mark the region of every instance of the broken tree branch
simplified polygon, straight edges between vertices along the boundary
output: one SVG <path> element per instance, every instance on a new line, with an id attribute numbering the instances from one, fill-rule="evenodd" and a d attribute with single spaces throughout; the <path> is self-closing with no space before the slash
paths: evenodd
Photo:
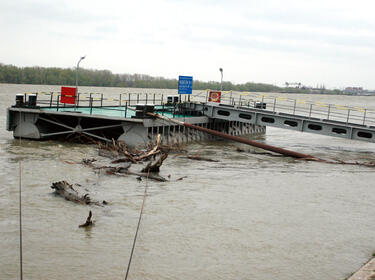
<path id="1" fill-rule="evenodd" d="M 90 209 L 89 214 L 87 218 L 85 223 L 80 225 L 79 224 L 79 228 L 84 227 L 88 227 L 93 225 L 93 221 L 91 220 L 92 216 L 92 213 Z"/>

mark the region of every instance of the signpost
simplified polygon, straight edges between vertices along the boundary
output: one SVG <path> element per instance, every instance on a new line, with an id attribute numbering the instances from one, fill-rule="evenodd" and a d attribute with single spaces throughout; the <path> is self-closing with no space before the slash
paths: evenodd
<path id="1" fill-rule="evenodd" d="M 60 103 L 71 104 L 75 104 L 76 102 L 76 88 L 68 87 L 61 87 L 61 94 Z"/>
<path id="2" fill-rule="evenodd" d="M 193 77 L 191 76 L 179 76 L 178 89 L 178 94 L 192 94 L 193 81 Z"/>
<path id="3" fill-rule="evenodd" d="M 221 91 L 211 91 L 210 90 L 209 95 L 208 101 L 211 102 L 215 102 L 220 103 L 221 101 Z"/>

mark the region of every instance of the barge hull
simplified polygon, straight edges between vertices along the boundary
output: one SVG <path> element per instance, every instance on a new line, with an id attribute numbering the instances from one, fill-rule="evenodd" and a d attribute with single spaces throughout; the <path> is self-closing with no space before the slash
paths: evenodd
<path id="1" fill-rule="evenodd" d="M 82 134 L 97 140 L 105 141 L 109 142 L 113 140 L 125 141 L 129 147 L 144 146 L 152 142 L 156 141 L 156 135 L 161 134 L 163 144 L 168 144 L 185 143 L 199 141 L 215 140 L 217 138 L 202 132 L 156 119 L 144 118 L 126 118 L 92 114 L 90 115 L 72 111 L 47 111 L 39 109 L 12 107 L 7 109 L 7 130 L 12 131 L 15 138 L 19 137 L 36 140 L 65 139 L 77 134 Z M 265 127 L 243 122 L 214 119 L 205 116 L 196 116 L 195 117 L 175 118 L 192 124 L 237 136 L 244 135 L 265 134 Z"/>

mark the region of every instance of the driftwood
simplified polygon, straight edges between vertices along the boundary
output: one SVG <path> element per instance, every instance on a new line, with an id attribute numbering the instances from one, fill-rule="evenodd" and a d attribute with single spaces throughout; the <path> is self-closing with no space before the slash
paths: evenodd
<path id="1" fill-rule="evenodd" d="M 51 189 L 54 189 L 56 194 L 61 196 L 65 198 L 65 199 L 73 202 L 88 205 L 92 205 L 90 204 L 101 206 L 106 203 L 104 200 L 101 204 L 100 202 L 91 200 L 91 199 L 88 193 L 82 194 L 79 193 L 72 185 L 65 181 L 61 181 L 52 183 Z M 75 184 L 79 187 L 81 185 Z"/>
<path id="2" fill-rule="evenodd" d="M 116 164 L 125 162 L 129 162 L 131 161 L 127 158 L 122 158 L 115 160 L 111 161 L 112 164 Z"/>
<path id="3" fill-rule="evenodd" d="M 168 155 L 167 153 L 162 153 L 154 160 L 148 163 L 146 167 L 142 169 L 141 173 L 142 172 L 145 173 L 154 172 L 158 172 L 160 171 L 160 167 L 165 159 L 169 156 Z"/>
<path id="4" fill-rule="evenodd" d="M 94 158 L 90 159 L 82 159 L 82 163 L 85 165 L 92 166 L 93 162 L 98 161 Z"/>
<path id="5" fill-rule="evenodd" d="M 150 174 L 152 173 L 147 174 L 143 173 L 130 171 L 129 170 L 125 173 L 108 173 L 110 174 L 120 176 L 132 175 L 137 176 L 137 180 L 141 181 L 142 179 L 140 178 L 146 178 L 160 182 L 168 182 L 168 180 L 161 176 L 156 174 Z"/>
<path id="6" fill-rule="evenodd" d="M 104 170 L 108 174 L 120 176 L 133 175 L 137 176 L 140 181 L 143 176 L 153 180 L 164 182 L 168 180 L 160 176 L 150 174 L 146 175 L 143 173 L 159 172 L 163 162 L 168 156 L 168 149 L 161 145 L 161 136 L 159 133 L 157 136 L 155 145 L 150 144 L 148 149 L 142 151 L 136 150 L 128 151 L 127 148 L 126 143 L 122 142 L 116 142 L 114 139 L 109 145 L 107 144 L 99 143 L 99 151 L 111 154 L 110 158 L 114 158 L 112 155 L 122 156 L 111 161 L 111 164 L 123 164 L 120 166 L 94 166 L 92 160 L 88 161 L 83 161 L 83 163 L 97 169 Z M 141 163 L 150 160 L 150 162 L 139 173 L 128 169 L 132 163 Z"/>
<path id="7" fill-rule="evenodd" d="M 91 220 L 92 216 L 92 213 L 90 209 L 89 214 L 89 216 L 87 218 L 85 223 L 78 226 L 81 228 L 82 227 L 87 227 L 92 226 L 94 222 Z"/>
<path id="8" fill-rule="evenodd" d="M 80 163 L 90 167 L 96 170 L 104 170 L 107 174 L 121 176 L 132 175 L 137 176 L 137 179 L 147 178 L 161 182 L 167 182 L 168 180 L 156 174 L 143 174 L 146 173 L 159 172 L 163 162 L 168 156 L 169 146 L 161 146 L 161 137 L 159 133 L 157 137 L 156 145 L 151 145 L 147 150 L 143 151 L 136 150 L 131 152 L 127 150 L 127 145 L 123 142 L 112 141 L 111 145 L 99 142 L 99 154 L 112 159 L 111 164 L 122 164 L 118 166 L 102 165 L 104 166 L 95 165 L 96 159 L 83 159 Z M 93 203 L 87 193 L 86 197 L 80 196 L 73 186 L 64 181 L 53 183 L 52 189 L 53 187 L 58 194 L 69 200 L 80 203 L 87 204 Z M 152 160 L 140 172 L 136 172 L 129 169 L 133 163 L 141 163 L 147 160 Z M 65 162 L 69 164 L 76 164 L 80 162 Z M 113 159 L 121 155 L 126 157 L 124 157 Z M 102 204 L 107 204 L 104 200 Z"/>
<path id="9" fill-rule="evenodd" d="M 193 160 L 203 161 L 214 162 L 219 162 L 219 160 L 216 160 L 208 158 L 197 156 L 186 156 L 186 158 Z"/>
<path id="10" fill-rule="evenodd" d="M 160 145 L 161 141 L 161 137 L 158 133 L 156 141 L 156 145 L 152 146 L 149 150 L 144 151 L 140 151 L 136 150 L 132 152 L 128 151 L 127 148 L 126 143 L 122 142 L 123 141 L 118 142 L 112 139 L 112 145 L 105 144 L 99 143 L 99 151 L 101 155 L 108 157 L 113 158 L 117 156 L 125 156 L 125 158 L 120 158 L 111 162 L 116 163 L 129 161 L 135 163 L 142 161 L 147 160 L 156 155 L 160 153 L 161 149 Z"/>

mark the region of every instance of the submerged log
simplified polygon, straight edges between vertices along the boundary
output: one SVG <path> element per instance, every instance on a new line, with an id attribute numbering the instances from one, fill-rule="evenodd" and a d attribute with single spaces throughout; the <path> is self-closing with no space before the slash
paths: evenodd
<path id="1" fill-rule="evenodd" d="M 154 180 L 160 182 L 167 182 L 168 180 L 161 176 L 156 174 L 148 174 L 137 172 L 130 171 L 128 170 L 125 174 L 123 173 L 109 173 L 118 176 L 123 176 L 123 177 L 127 175 L 132 175 L 137 176 L 137 180 L 142 181 L 142 177 L 143 178 Z"/>
<path id="2" fill-rule="evenodd" d="M 100 206 L 102 205 L 100 202 L 91 200 L 91 199 L 88 193 L 82 194 L 79 193 L 72 185 L 65 181 L 61 181 L 52 183 L 51 189 L 54 189 L 56 194 L 61 196 L 65 198 L 65 199 L 73 202 L 87 205 L 92 204 Z"/>
<path id="3" fill-rule="evenodd" d="M 219 160 L 216 160 L 208 158 L 197 156 L 186 156 L 186 158 L 193 160 L 203 161 L 214 162 L 219 162 Z"/>

